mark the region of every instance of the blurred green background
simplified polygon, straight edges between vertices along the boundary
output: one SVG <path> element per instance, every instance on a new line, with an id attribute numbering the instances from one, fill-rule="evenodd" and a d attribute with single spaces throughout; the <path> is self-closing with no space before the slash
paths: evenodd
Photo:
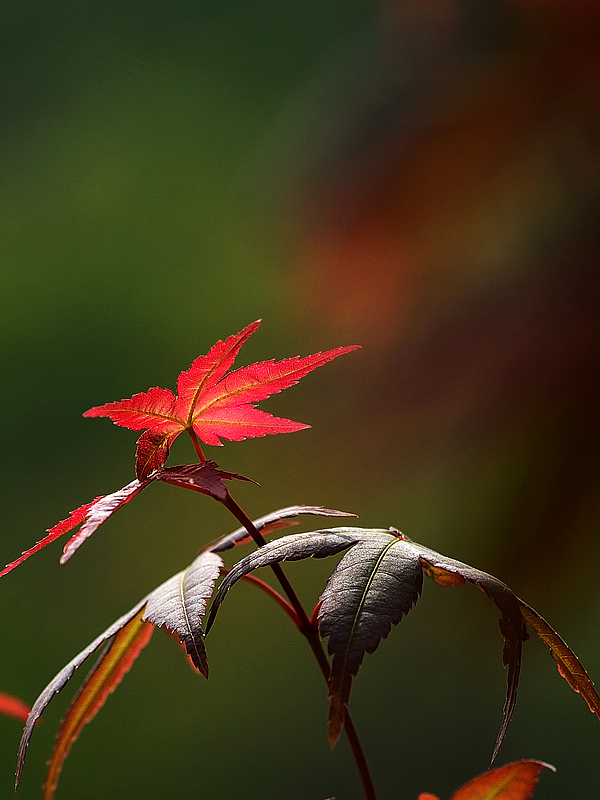
<path id="1" fill-rule="evenodd" d="M 85 409 L 159 385 L 174 388 L 177 374 L 214 343 L 262 316 L 263 326 L 244 347 L 238 365 L 357 343 L 364 346 L 262 405 L 268 411 L 312 424 L 312 430 L 207 449 L 223 468 L 249 475 L 263 486 L 235 485 L 234 494 L 252 517 L 294 503 L 322 504 L 355 512 L 363 526 L 397 527 L 416 540 L 499 576 L 556 626 L 595 677 L 600 676 L 599 417 L 600 24 L 594 0 L 383 2 L 169 2 L 8 2 L 0 10 L 0 88 L 1 408 L 5 434 L 1 472 L 2 564 L 15 558 L 71 509 L 132 480 L 135 434 L 80 415 Z M 309 800 L 362 797 L 346 742 L 330 753 L 326 736 L 327 692 L 309 651 L 278 609 L 242 584 L 230 596 L 208 641 L 211 682 L 193 673 L 172 640 L 158 631 L 128 676 L 71 750 L 56 798 L 245 798 Z M 444 589 L 428 583 L 419 605 L 365 662 L 353 688 L 352 708 L 382 800 L 412 800 L 425 789 L 446 798 L 464 781 L 487 768 L 501 714 L 505 683 L 495 608 L 473 588 Z M 210 499 L 157 484 L 117 514 L 61 569 L 59 543 L 46 549 L 0 582 L 0 688 L 31 702 L 65 663 L 145 593 L 191 561 L 201 543 L 237 527 Z M 541 776 L 539 800 L 597 800 L 600 727 L 537 640 L 526 643 L 520 699 L 498 763 L 528 757 L 552 762 L 559 772 Z M 38 798 L 56 729 L 75 684 L 52 702 L 33 738 L 19 798 Z M 10 797 L 21 724 L 0 716 L 0 797 Z M 291 564 L 288 571 L 308 605 L 316 602 L 330 563 Z M 170 463 L 193 460 L 191 448 L 178 439 Z"/>

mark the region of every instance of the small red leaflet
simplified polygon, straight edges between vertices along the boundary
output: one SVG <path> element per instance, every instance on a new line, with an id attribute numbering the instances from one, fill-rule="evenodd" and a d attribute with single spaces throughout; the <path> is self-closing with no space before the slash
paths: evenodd
<path id="1" fill-rule="evenodd" d="M 108 417 L 117 425 L 135 430 L 145 430 L 138 442 L 136 458 L 136 475 L 141 481 L 165 463 L 171 444 L 180 433 L 187 430 L 194 442 L 197 437 L 207 445 L 222 445 L 221 439 L 236 441 L 273 434 L 292 432 L 311 427 L 305 424 L 273 416 L 256 408 L 256 403 L 295 384 L 309 372 L 343 354 L 355 350 L 357 346 L 342 347 L 304 357 L 292 357 L 277 362 L 269 360 L 228 372 L 243 344 L 260 325 L 260 320 L 245 327 L 241 332 L 215 344 L 208 353 L 195 359 L 190 368 L 179 375 L 176 395 L 169 390 L 156 387 L 127 399 L 92 408 L 84 413 L 84 417 Z M 204 459 L 198 445 L 199 456 Z"/>

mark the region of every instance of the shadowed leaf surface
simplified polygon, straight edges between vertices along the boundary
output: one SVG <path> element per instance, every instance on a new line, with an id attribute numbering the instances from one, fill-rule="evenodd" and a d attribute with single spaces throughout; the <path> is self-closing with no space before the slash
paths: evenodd
<path id="1" fill-rule="evenodd" d="M 339 529 L 325 532 L 327 536 L 321 531 L 290 535 L 268 543 L 243 559 L 235 565 L 221 583 L 212 603 L 207 623 L 207 633 L 214 623 L 218 610 L 230 588 L 239 580 L 256 569 L 279 563 L 285 560 L 295 561 L 312 557 L 317 558 L 322 558 L 337 554 L 354 545 L 357 541 L 350 533 L 353 529 Z"/>
<path id="2" fill-rule="evenodd" d="M 356 545 L 347 552 L 330 576 L 320 600 L 319 623 L 321 635 L 328 638 L 328 652 L 333 655 L 330 680 L 329 738 L 332 746 L 337 742 L 343 726 L 345 710 L 349 698 L 352 678 L 357 673 L 366 652 L 373 653 L 382 639 L 389 634 L 392 624 L 397 624 L 416 602 L 422 589 L 422 565 L 418 554 L 406 547 L 404 542 L 386 531 L 370 531 L 368 536 L 361 535 Z"/>
<path id="3" fill-rule="evenodd" d="M 199 464 L 183 465 L 163 468 L 152 475 L 153 479 L 162 482 L 199 492 L 212 497 L 217 500 L 221 501 L 225 499 L 228 493 L 227 489 L 224 483 L 225 480 L 240 480 L 257 484 L 252 480 L 242 475 L 221 470 L 214 461 L 206 461 Z"/>
<path id="4" fill-rule="evenodd" d="M 66 755 L 83 727 L 98 711 L 108 695 L 117 685 L 150 636 L 154 626 L 163 627 L 176 636 L 183 645 L 194 667 L 207 676 L 208 664 L 200 618 L 204 613 L 222 564 L 220 556 L 208 550 L 203 550 L 187 569 L 175 575 L 144 598 L 130 611 L 121 617 L 63 668 L 40 694 L 31 711 L 23 709 L 23 718 L 27 720 L 19 748 L 16 778 L 16 787 L 20 780 L 28 747 L 36 723 L 54 695 L 61 691 L 79 666 L 104 643 L 115 637 L 90 674 L 62 723 L 47 783 L 53 790 Z M 316 507 L 294 506 L 267 515 L 255 523 L 263 529 L 267 526 L 300 514 L 341 515 L 342 512 Z M 238 535 L 237 531 L 215 541 L 217 545 Z M 12 698 L 0 694 L 0 703 L 5 696 L 8 708 Z"/>
<path id="5" fill-rule="evenodd" d="M 176 635 L 185 648 L 195 668 L 208 678 L 209 671 L 201 619 L 205 612 L 207 600 L 211 595 L 221 567 L 223 563 L 219 556 L 211 552 L 204 552 L 185 570 L 175 575 L 151 593 L 148 597 L 145 611 L 142 618 L 159 627 L 164 627 Z"/>
<path id="6" fill-rule="evenodd" d="M 492 758 L 497 755 L 514 708 L 520 670 L 522 643 L 528 636 L 516 595 L 503 582 L 488 574 L 414 543 L 394 529 L 337 528 L 283 537 L 264 546 L 235 565 L 221 584 L 212 604 L 207 625 L 208 631 L 227 592 L 239 579 L 259 567 L 268 566 L 281 561 L 333 555 L 352 548 L 341 560 L 330 577 L 319 602 L 319 625 L 321 636 L 329 637 L 328 650 L 331 657 L 329 735 L 332 746 L 339 737 L 353 677 L 359 669 L 365 652 L 372 653 L 390 630 L 415 603 L 421 591 L 423 570 L 435 580 L 446 586 L 458 585 L 466 581 L 473 583 L 489 596 L 501 612 L 500 629 L 504 640 L 503 663 L 508 666 L 507 691 L 502 720 Z"/>

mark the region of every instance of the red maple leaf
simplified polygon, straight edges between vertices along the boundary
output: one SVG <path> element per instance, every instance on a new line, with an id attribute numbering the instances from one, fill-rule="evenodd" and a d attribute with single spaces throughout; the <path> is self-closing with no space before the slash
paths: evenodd
<path id="1" fill-rule="evenodd" d="M 256 403 L 295 384 L 309 372 L 342 354 L 355 350 L 356 346 L 342 347 L 304 357 L 292 357 L 277 362 L 269 360 L 229 372 L 243 343 L 260 326 L 260 320 L 249 325 L 237 334 L 215 344 L 208 353 L 195 359 L 190 368 L 179 375 L 176 395 L 169 390 L 156 387 L 127 399 L 92 408 L 84 413 L 84 417 L 108 417 L 117 425 L 135 430 L 145 430 L 138 442 L 136 456 L 136 475 L 141 481 L 165 463 L 172 442 L 182 431 L 188 431 L 202 460 L 205 460 L 197 439 L 209 445 L 222 445 L 221 439 L 236 441 L 272 434 L 292 432 L 311 427 L 305 424 L 272 416 L 255 407 Z"/>
<path id="2" fill-rule="evenodd" d="M 243 343 L 260 326 L 260 320 L 244 328 L 241 332 L 215 344 L 207 355 L 198 357 L 178 378 L 176 397 L 170 390 L 156 387 L 127 399 L 92 408 L 83 414 L 87 417 L 108 417 L 119 426 L 145 431 L 138 440 L 136 455 L 136 479 L 117 491 L 100 497 L 75 509 L 70 516 L 47 531 L 47 535 L 0 571 L 2 577 L 51 542 L 78 526 L 78 530 L 65 545 L 60 563 L 66 562 L 82 543 L 109 517 L 155 480 L 180 486 L 209 495 L 222 502 L 227 494 L 224 480 L 250 480 L 241 475 L 220 470 L 213 461 L 206 460 L 197 438 L 208 444 L 221 445 L 220 437 L 235 441 L 272 434 L 295 431 L 310 427 L 305 424 L 272 416 L 256 408 L 255 403 L 295 384 L 309 372 L 342 354 L 354 350 L 357 346 L 342 347 L 305 357 L 293 357 L 277 362 L 269 360 L 228 373 Z M 183 430 L 189 433 L 202 463 L 162 469 L 173 441 Z"/>

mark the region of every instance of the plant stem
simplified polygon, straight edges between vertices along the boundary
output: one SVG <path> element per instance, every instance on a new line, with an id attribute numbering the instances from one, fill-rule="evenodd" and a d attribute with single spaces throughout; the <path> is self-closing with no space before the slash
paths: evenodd
<path id="1" fill-rule="evenodd" d="M 298 629 L 306 639 L 314 654 L 320 669 L 327 683 L 329 682 L 330 664 L 322 644 L 316 625 L 309 619 L 303 606 L 285 573 L 279 564 L 273 564 L 271 567 L 290 603 L 297 615 L 299 623 Z M 349 711 L 346 706 L 345 712 L 344 727 L 353 755 L 362 784 L 366 800 L 377 800 L 373 781 L 363 748 Z M 265 546 L 266 541 L 243 510 L 228 492 L 226 499 L 221 502 L 245 528 L 259 547 Z"/>
<path id="2" fill-rule="evenodd" d="M 203 463 L 207 461 L 206 457 L 203 452 L 199 439 L 193 428 L 186 428 L 187 431 L 190 437 L 195 450 L 200 462 Z"/>

